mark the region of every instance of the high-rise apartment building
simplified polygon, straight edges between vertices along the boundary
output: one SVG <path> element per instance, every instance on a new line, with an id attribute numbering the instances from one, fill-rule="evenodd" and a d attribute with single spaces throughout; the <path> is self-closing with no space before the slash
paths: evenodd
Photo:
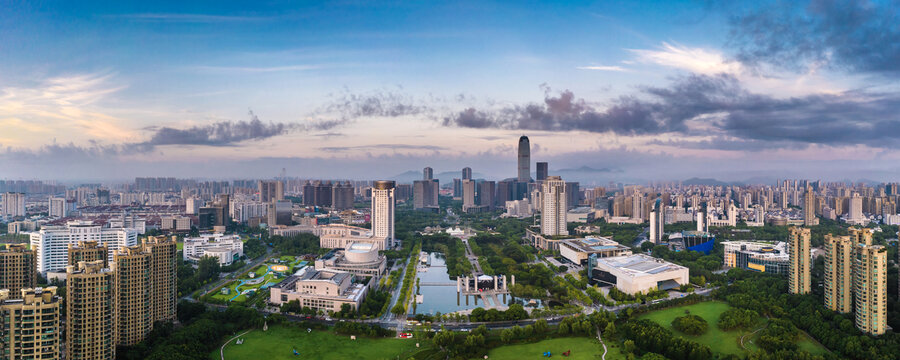
<path id="1" fill-rule="evenodd" d="M 35 251 L 27 249 L 24 244 L 8 244 L 6 250 L 0 251 L 0 289 L 7 289 L 11 292 L 7 295 L 11 298 L 15 298 L 21 294 L 21 289 L 34 288 L 36 284 L 36 255 Z"/>
<path id="2" fill-rule="evenodd" d="M 25 203 L 25 194 L 23 193 L 8 192 L 3 194 L 3 196 L 0 202 L 0 218 L 5 219 L 11 219 L 26 216 Z"/>
<path id="3" fill-rule="evenodd" d="M 65 198 L 50 197 L 48 203 L 48 214 L 50 217 L 63 218 L 67 216 L 67 202 Z"/>
<path id="4" fill-rule="evenodd" d="M 177 274 L 177 250 L 176 237 L 169 238 L 163 237 L 146 237 L 142 243 L 143 251 L 150 254 L 151 298 L 151 304 L 153 311 L 153 321 L 170 321 L 175 319 L 176 314 L 177 286 L 176 282 Z"/>
<path id="5" fill-rule="evenodd" d="M 75 244 L 69 244 L 67 265 L 74 266 L 81 262 L 103 261 L 103 267 L 109 267 L 109 251 L 108 247 L 102 245 L 96 241 L 82 241 Z"/>
<path id="6" fill-rule="evenodd" d="M 789 273 L 789 292 L 793 294 L 807 294 L 811 291 L 810 264 L 811 259 L 810 252 L 810 243 L 811 231 L 807 228 L 791 227 L 788 242 L 789 249 L 788 250 L 790 262 Z"/>
<path id="7" fill-rule="evenodd" d="M 130 228 L 103 228 L 100 224 L 95 224 L 90 221 L 70 221 L 64 226 L 47 226 L 36 232 L 32 232 L 30 236 L 31 248 L 37 252 L 37 270 L 44 275 L 49 271 L 62 271 L 68 265 L 68 250 L 69 244 L 77 244 L 84 241 L 95 241 L 106 246 L 109 250 L 108 259 L 111 260 L 113 253 L 124 247 L 137 245 L 137 230 Z"/>
<path id="8" fill-rule="evenodd" d="M 195 215 L 199 213 L 199 209 L 202 202 L 201 200 L 196 198 L 191 197 L 186 199 L 185 200 L 186 208 L 185 213 L 191 215 Z"/>
<path id="9" fill-rule="evenodd" d="M 0 340 L 0 358 L 7 359 L 60 359 L 60 310 L 61 300 L 57 293 L 57 288 L 53 286 L 47 288 L 21 289 L 13 296 L 11 289 L 0 289 L 0 329 L 2 329 L 2 340 Z"/>
<path id="10" fill-rule="evenodd" d="M 82 262 L 75 266 L 68 266 L 66 280 L 67 285 L 66 308 L 66 339 L 68 359 L 87 359 L 114 360 L 117 341 L 117 320 L 118 312 L 115 292 L 116 286 L 114 271 L 104 268 L 101 260 L 92 262 Z"/>
<path id="11" fill-rule="evenodd" d="M 854 262 L 855 316 L 856 327 L 863 332 L 875 335 L 883 335 L 886 329 L 887 273 L 887 249 L 880 245 L 862 245 L 857 248 Z"/>
<path id="12" fill-rule="evenodd" d="M 373 182 L 371 206 L 371 217 L 372 229 L 374 237 L 386 239 L 386 246 L 393 249 L 394 243 L 394 211 L 395 207 L 394 194 L 395 181 L 382 180 Z"/>
<path id="13" fill-rule="evenodd" d="M 825 294 L 824 298 L 825 306 L 831 310 L 844 313 L 852 311 L 853 285 L 853 271 L 854 247 L 855 245 L 850 236 L 835 236 L 828 234 L 824 236 L 825 248 L 825 263 L 824 268 L 825 282 L 824 284 Z"/>
<path id="14" fill-rule="evenodd" d="M 813 226 L 819 224 L 816 217 L 815 204 L 815 194 L 811 188 L 807 187 L 807 188 L 804 194 L 803 203 L 803 216 L 804 226 Z"/>
<path id="15" fill-rule="evenodd" d="M 542 181 L 546 179 L 548 175 L 548 163 L 546 162 L 537 162 L 536 165 L 536 181 Z"/>
<path id="16" fill-rule="evenodd" d="M 337 182 L 332 186 L 331 203 L 333 209 L 338 210 L 352 209 L 355 197 L 353 185 L 348 181 L 343 182 Z"/>
<path id="17" fill-rule="evenodd" d="M 521 183 L 526 183 L 531 180 L 530 169 L 530 143 L 528 137 L 523 135 L 519 138 L 518 147 L 518 168 L 517 181 Z"/>
<path id="18" fill-rule="evenodd" d="M 568 235 L 566 216 L 567 208 L 566 183 L 558 176 L 549 176 L 542 185 L 541 233 L 544 235 Z"/>
<path id="19" fill-rule="evenodd" d="M 864 217 L 862 207 L 862 197 L 857 193 L 853 193 L 849 200 L 848 215 L 848 220 L 855 221 L 861 221 Z"/>
<path id="20" fill-rule="evenodd" d="M 264 181 L 262 180 L 258 182 L 258 189 L 260 201 L 267 203 L 276 200 L 284 200 L 284 184 L 281 180 L 268 181 Z"/>
<path id="21" fill-rule="evenodd" d="M 133 345 L 143 340 L 152 329 L 153 321 L 153 316 L 150 298 L 151 292 L 150 254 L 144 252 L 141 246 L 134 246 L 121 249 L 114 255 L 114 261 L 112 269 L 115 273 L 115 290 L 114 294 L 117 307 L 116 321 L 117 335 L 117 344 L 126 345 Z"/>

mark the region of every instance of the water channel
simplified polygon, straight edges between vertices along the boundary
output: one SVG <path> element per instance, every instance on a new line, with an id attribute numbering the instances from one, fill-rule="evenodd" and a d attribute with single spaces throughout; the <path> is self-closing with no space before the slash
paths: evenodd
<path id="1" fill-rule="evenodd" d="M 466 296 L 461 295 L 457 296 L 457 289 L 455 285 L 453 286 L 420 286 L 420 293 L 423 297 L 423 303 L 417 305 L 416 313 L 429 314 L 434 314 L 438 312 L 445 314 L 463 310 L 473 309 L 477 307 L 485 307 L 493 305 L 489 300 L 487 304 L 479 297 L 468 296 L 468 306 L 466 303 Z M 456 279 L 450 279 L 448 274 L 443 255 L 439 253 L 429 253 L 430 265 L 425 272 L 421 271 L 417 272 L 420 283 L 456 283 Z"/>

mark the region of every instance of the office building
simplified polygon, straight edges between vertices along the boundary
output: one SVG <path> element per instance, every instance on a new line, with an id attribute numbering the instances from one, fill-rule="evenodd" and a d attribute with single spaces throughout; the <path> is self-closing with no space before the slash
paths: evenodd
<path id="1" fill-rule="evenodd" d="M 438 207 L 439 184 L 437 180 L 416 180 L 413 185 L 413 199 L 414 209 L 420 210 L 425 209 L 433 209 Z"/>
<path id="2" fill-rule="evenodd" d="M 48 203 L 48 214 L 50 217 L 63 218 L 67 216 L 68 212 L 67 200 L 64 198 L 50 197 Z"/>
<path id="3" fill-rule="evenodd" d="M 103 267 L 109 267 L 109 248 L 96 241 L 81 241 L 77 243 L 70 243 L 67 252 L 67 265 L 74 266 L 81 262 L 87 262 L 100 261 L 103 263 Z"/>
<path id="4" fill-rule="evenodd" d="M 190 197 L 185 200 L 186 207 L 185 212 L 185 214 L 192 215 L 194 215 L 199 214 L 199 209 L 201 205 L 201 200 L 196 198 Z"/>
<path id="5" fill-rule="evenodd" d="M 395 207 L 394 194 L 395 181 L 382 180 L 373 182 L 371 208 L 371 226 L 374 237 L 386 240 L 385 249 L 389 249 L 394 247 L 394 211 Z"/>
<path id="6" fill-rule="evenodd" d="M 152 330 L 153 322 L 152 304 L 150 300 L 151 293 L 150 254 L 143 251 L 142 246 L 134 246 L 121 249 L 114 255 L 114 262 L 112 268 L 114 273 L 116 312 L 117 344 L 124 345 L 133 345 L 143 340 L 148 333 Z"/>
<path id="7" fill-rule="evenodd" d="M 337 182 L 332 187 L 331 207 L 335 210 L 341 210 L 352 209 L 355 199 L 354 188 L 348 180 L 344 182 Z"/>
<path id="8" fill-rule="evenodd" d="M 787 251 L 787 244 L 784 242 L 762 242 L 740 241 L 726 241 L 722 243 L 724 250 L 724 266 L 731 268 L 740 268 L 751 271 L 787 275 L 790 269 L 790 260 Z"/>
<path id="9" fill-rule="evenodd" d="M 74 266 L 67 266 L 66 281 L 67 285 L 66 306 L 66 347 L 68 359 L 88 359 L 111 360 L 115 359 L 118 332 L 116 327 L 118 314 L 115 294 L 116 285 L 114 271 L 104 268 L 101 261 L 81 262 Z"/>
<path id="10" fill-rule="evenodd" d="M 160 230 L 168 231 L 181 232 L 188 232 L 191 230 L 192 224 L 191 218 L 186 216 L 169 216 L 165 217 L 160 217 Z"/>
<path id="11" fill-rule="evenodd" d="M 7 295 L 11 298 L 15 298 L 21 295 L 21 290 L 36 287 L 36 254 L 34 250 L 28 250 L 24 244 L 7 244 L 5 250 L 0 251 L 0 289 L 7 289 L 11 292 Z"/>
<path id="12" fill-rule="evenodd" d="M 583 265 L 587 264 L 588 258 L 594 256 L 601 258 L 632 255 L 631 248 L 620 244 L 609 238 L 598 236 L 589 236 L 584 238 L 580 238 L 566 239 L 559 242 L 558 246 L 561 256 L 575 264 L 579 265 Z"/>
<path id="13" fill-rule="evenodd" d="M 528 137 L 523 135 L 519 138 L 518 147 L 518 172 L 517 181 L 520 183 L 527 183 L 531 181 L 530 170 L 530 143 Z"/>
<path id="14" fill-rule="evenodd" d="M 430 167 L 425 167 L 423 170 L 423 180 L 431 180 L 434 178 L 433 175 L 433 169 Z"/>
<path id="15" fill-rule="evenodd" d="M 200 237 L 195 237 L 185 238 L 183 242 L 183 260 L 196 263 L 203 257 L 212 257 L 216 258 L 221 266 L 227 266 L 240 259 L 244 255 L 243 244 L 244 244 L 239 235 L 209 234 L 200 234 Z"/>
<path id="16" fill-rule="evenodd" d="M 886 316 L 887 288 L 886 280 L 887 276 L 887 249 L 880 245 L 867 245 L 863 244 L 858 246 L 854 260 L 855 318 L 856 327 L 861 331 L 873 335 L 879 335 L 884 334 L 886 328 L 887 314 Z"/>
<path id="17" fill-rule="evenodd" d="M 654 202 L 650 212 L 649 241 L 655 244 L 660 244 L 662 241 L 664 233 L 665 217 L 665 212 L 662 204 L 661 203 L 661 199 L 657 198 Z"/>
<path id="18" fill-rule="evenodd" d="M 264 181 L 262 180 L 258 182 L 258 186 L 259 198 L 261 202 L 266 203 L 274 201 L 284 200 L 284 184 L 281 180 L 269 181 Z"/>
<path id="19" fill-rule="evenodd" d="M 338 249 L 346 249 L 356 243 L 369 243 L 379 250 L 389 249 L 386 237 L 378 237 L 374 236 L 373 231 L 368 229 L 342 224 L 330 224 L 316 227 L 310 231 L 320 237 L 320 247 L 325 248 Z"/>
<path id="20" fill-rule="evenodd" d="M 267 218 L 267 224 L 271 227 L 277 225 L 292 225 L 292 202 L 288 200 L 278 200 L 268 203 Z"/>
<path id="21" fill-rule="evenodd" d="M 827 308 L 834 311 L 845 313 L 852 311 L 853 283 L 854 242 L 852 241 L 850 236 L 834 236 L 828 233 L 824 238 L 825 255 L 824 276 L 824 301 Z"/>
<path id="22" fill-rule="evenodd" d="M 467 179 L 462 181 L 462 211 L 467 213 L 477 206 L 476 199 L 476 182 L 473 180 Z"/>
<path id="23" fill-rule="evenodd" d="M 23 193 L 8 192 L 3 194 L 2 201 L 0 201 L 0 205 L 2 205 L 2 212 L 0 212 L 0 219 L 12 219 L 24 217 L 26 216 L 25 203 L 25 194 Z"/>
<path id="24" fill-rule="evenodd" d="M 287 302 L 297 300 L 300 306 L 318 310 L 340 312 L 343 304 L 349 304 L 353 310 L 357 310 L 367 292 L 367 286 L 353 282 L 354 275 L 348 272 L 328 270 L 319 270 L 308 266 L 274 286 L 270 287 L 270 303 L 280 305 Z"/>
<path id="25" fill-rule="evenodd" d="M 550 236 L 561 235 L 568 235 L 566 219 L 567 206 L 566 183 L 558 176 L 549 176 L 542 185 L 541 230 L 541 234 Z"/>
<path id="26" fill-rule="evenodd" d="M 567 209 L 570 210 L 578 206 L 581 199 L 581 195 L 580 186 L 578 182 L 565 182 L 566 190 L 565 188 L 567 199 Z"/>
<path id="27" fill-rule="evenodd" d="M 462 196 L 462 180 L 454 177 L 453 182 L 453 199 L 456 200 L 460 200 Z"/>
<path id="28" fill-rule="evenodd" d="M 3 329 L 0 341 L 0 353 L 3 359 L 60 359 L 61 332 L 60 327 L 60 307 L 62 300 L 57 294 L 57 289 L 54 285 L 46 288 L 30 288 L 18 290 L 14 295 L 10 289 L 0 289 L 0 329 Z"/>
<path id="29" fill-rule="evenodd" d="M 548 175 L 548 163 L 546 162 L 537 162 L 536 165 L 536 181 L 542 181 L 546 179 Z"/>
<path id="30" fill-rule="evenodd" d="M 789 247 L 788 251 L 790 259 L 789 276 L 789 292 L 792 294 L 806 294 L 810 292 L 811 285 L 810 272 L 810 263 L 811 259 L 810 250 L 810 238 L 811 234 L 810 229 L 806 228 L 791 227 L 788 241 Z"/>
<path id="31" fill-rule="evenodd" d="M 35 250 L 37 255 L 37 270 L 44 275 L 49 271 L 62 271 L 68 265 L 68 250 L 69 244 L 77 244 L 84 241 L 95 241 L 106 246 L 109 250 L 108 259 L 111 260 L 113 253 L 124 247 L 137 245 L 137 231 L 130 228 L 105 228 L 90 221 L 68 221 L 65 226 L 45 226 L 40 231 L 30 233 L 30 247 Z"/>
<path id="32" fill-rule="evenodd" d="M 464 167 L 462 170 L 462 176 L 461 180 L 471 180 L 472 178 L 472 169 L 469 167 Z"/>
<path id="33" fill-rule="evenodd" d="M 483 181 L 478 184 L 479 189 L 478 194 L 478 205 L 489 211 L 494 209 L 496 202 L 495 196 L 496 190 L 496 183 L 493 181 Z"/>

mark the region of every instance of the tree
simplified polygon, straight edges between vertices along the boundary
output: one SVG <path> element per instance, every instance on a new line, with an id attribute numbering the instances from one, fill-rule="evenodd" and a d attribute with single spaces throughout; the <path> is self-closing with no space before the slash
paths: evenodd
<path id="1" fill-rule="evenodd" d="M 676 317 L 671 324 L 675 329 L 687 334 L 694 335 L 700 335 L 706 332 L 708 328 L 708 323 L 702 317 L 695 315 L 685 315 L 687 316 Z"/>
<path id="2" fill-rule="evenodd" d="M 636 349 L 636 347 L 634 341 L 630 340 L 626 340 L 624 343 L 624 350 L 628 353 L 634 353 Z"/>
<path id="3" fill-rule="evenodd" d="M 514 334 L 512 329 L 506 328 L 508 329 L 504 329 L 501 333 L 501 341 L 505 343 L 510 343 L 514 337 Z"/>

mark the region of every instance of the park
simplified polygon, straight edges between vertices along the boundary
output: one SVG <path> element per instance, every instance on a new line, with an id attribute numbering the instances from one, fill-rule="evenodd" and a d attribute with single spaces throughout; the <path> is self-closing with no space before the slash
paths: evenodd
<path id="1" fill-rule="evenodd" d="M 214 301 L 223 302 L 233 302 L 240 303 L 244 302 L 257 291 L 264 290 L 279 283 L 296 270 L 304 266 L 308 263 L 292 256 L 282 256 L 279 258 L 270 259 L 267 263 L 263 264 L 231 281 L 215 291 L 211 296 Z"/>

